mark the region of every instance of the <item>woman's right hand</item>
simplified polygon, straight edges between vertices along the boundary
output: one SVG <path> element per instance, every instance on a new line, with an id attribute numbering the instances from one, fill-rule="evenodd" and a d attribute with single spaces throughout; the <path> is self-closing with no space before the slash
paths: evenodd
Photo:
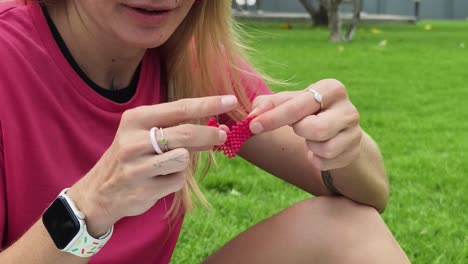
<path id="1" fill-rule="evenodd" d="M 223 129 L 200 125 L 181 124 L 195 119 L 213 116 L 233 110 L 238 105 L 235 96 L 215 96 L 192 99 L 183 99 L 178 101 L 150 106 L 144 106 L 129 110 L 122 115 L 120 124 L 113 142 L 89 173 L 88 173 L 67 192 L 79 209 L 85 214 L 88 231 L 91 235 L 97 237 L 105 233 L 112 225 L 123 217 L 139 215 L 150 209 L 158 200 L 167 195 L 182 189 L 186 181 L 185 170 L 190 163 L 189 152 L 209 150 L 216 145 L 223 145 L 227 137 L 226 133 Z M 157 155 L 150 141 L 149 132 L 152 127 L 164 128 L 165 136 L 168 140 L 168 151 L 161 155 Z"/>

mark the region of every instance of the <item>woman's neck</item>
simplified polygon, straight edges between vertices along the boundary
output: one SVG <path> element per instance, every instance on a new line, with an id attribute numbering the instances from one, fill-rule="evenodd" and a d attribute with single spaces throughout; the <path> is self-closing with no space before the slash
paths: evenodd
<path id="1" fill-rule="evenodd" d="M 71 54 L 81 69 L 87 76 L 91 80 L 101 87 L 108 89 L 121 89 L 127 87 L 131 82 L 137 68 L 140 63 L 145 52 L 145 49 L 130 49 L 117 41 L 114 36 L 100 32 L 97 26 L 89 19 L 84 18 L 73 3 L 73 1 L 58 1 L 52 6 L 47 6 L 51 17 Z"/>

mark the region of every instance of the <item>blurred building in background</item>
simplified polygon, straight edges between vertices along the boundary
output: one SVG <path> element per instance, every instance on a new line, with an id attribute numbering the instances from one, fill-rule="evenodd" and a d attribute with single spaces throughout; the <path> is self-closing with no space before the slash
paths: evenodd
<path id="1" fill-rule="evenodd" d="M 420 6 L 419 15 L 421 19 L 468 19 L 468 0 L 419 0 Z M 280 12 L 285 12 L 304 13 L 305 11 L 299 0 L 232 0 L 237 9 L 242 9 L 251 11 Z M 363 12 L 371 14 L 388 14 L 406 16 L 413 16 L 415 13 L 415 3 L 418 0 L 363 0 Z M 342 12 L 350 12 L 348 5 L 344 4 L 342 6 Z"/>

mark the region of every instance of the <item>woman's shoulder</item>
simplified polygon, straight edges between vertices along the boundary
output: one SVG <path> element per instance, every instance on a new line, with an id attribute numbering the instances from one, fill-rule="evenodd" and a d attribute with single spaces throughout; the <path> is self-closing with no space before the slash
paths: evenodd
<path id="1" fill-rule="evenodd" d="M 26 5 L 13 1 L 0 1 L 0 89 L 1 94 L 0 103 L 7 98 L 11 91 L 10 86 L 19 78 L 24 75 L 24 70 L 29 65 L 35 63 L 35 56 L 33 56 L 41 46 L 37 31 L 30 11 L 31 5 Z"/>
<path id="2" fill-rule="evenodd" d="M 26 19 L 30 19 L 30 16 L 28 10 L 31 6 L 29 5 L 22 4 L 17 1 L 11 1 L 13 0 L 5 1 L 0 0 L 0 22 L 4 25 L 10 23 L 17 22 Z"/>
<path id="3" fill-rule="evenodd" d="M 12 1 L 0 1 L 0 56 L 2 59 L 0 62 L 0 69 L 7 67 L 11 67 L 14 62 L 19 58 L 23 59 L 28 58 L 32 50 L 42 45 L 40 38 L 37 32 L 37 28 L 34 23 L 34 20 L 30 11 L 33 5 L 26 5 Z"/>
<path id="4" fill-rule="evenodd" d="M 10 43 L 15 45 L 19 42 L 25 41 L 24 38 L 30 36 L 35 30 L 33 19 L 30 12 L 31 5 L 26 5 L 18 3 L 14 1 L 0 1 L 0 45 L 0 49 L 5 49 L 5 43 Z"/>
<path id="5" fill-rule="evenodd" d="M 16 8 L 20 5 L 17 1 L 0 1 L 0 15 L 13 9 Z"/>

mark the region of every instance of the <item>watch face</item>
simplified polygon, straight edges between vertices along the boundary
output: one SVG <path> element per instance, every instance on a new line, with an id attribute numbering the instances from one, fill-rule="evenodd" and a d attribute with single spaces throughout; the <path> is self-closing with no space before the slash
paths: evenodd
<path id="1" fill-rule="evenodd" d="M 45 226 L 52 238 L 56 246 L 61 250 L 65 248 L 75 236 L 79 233 L 80 229 L 80 224 L 77 218 L 70 207 L 66 201 L 64 197 L 58 197 L 50 206 L 46 211 L 43 216 L 43 222 Z"/>

